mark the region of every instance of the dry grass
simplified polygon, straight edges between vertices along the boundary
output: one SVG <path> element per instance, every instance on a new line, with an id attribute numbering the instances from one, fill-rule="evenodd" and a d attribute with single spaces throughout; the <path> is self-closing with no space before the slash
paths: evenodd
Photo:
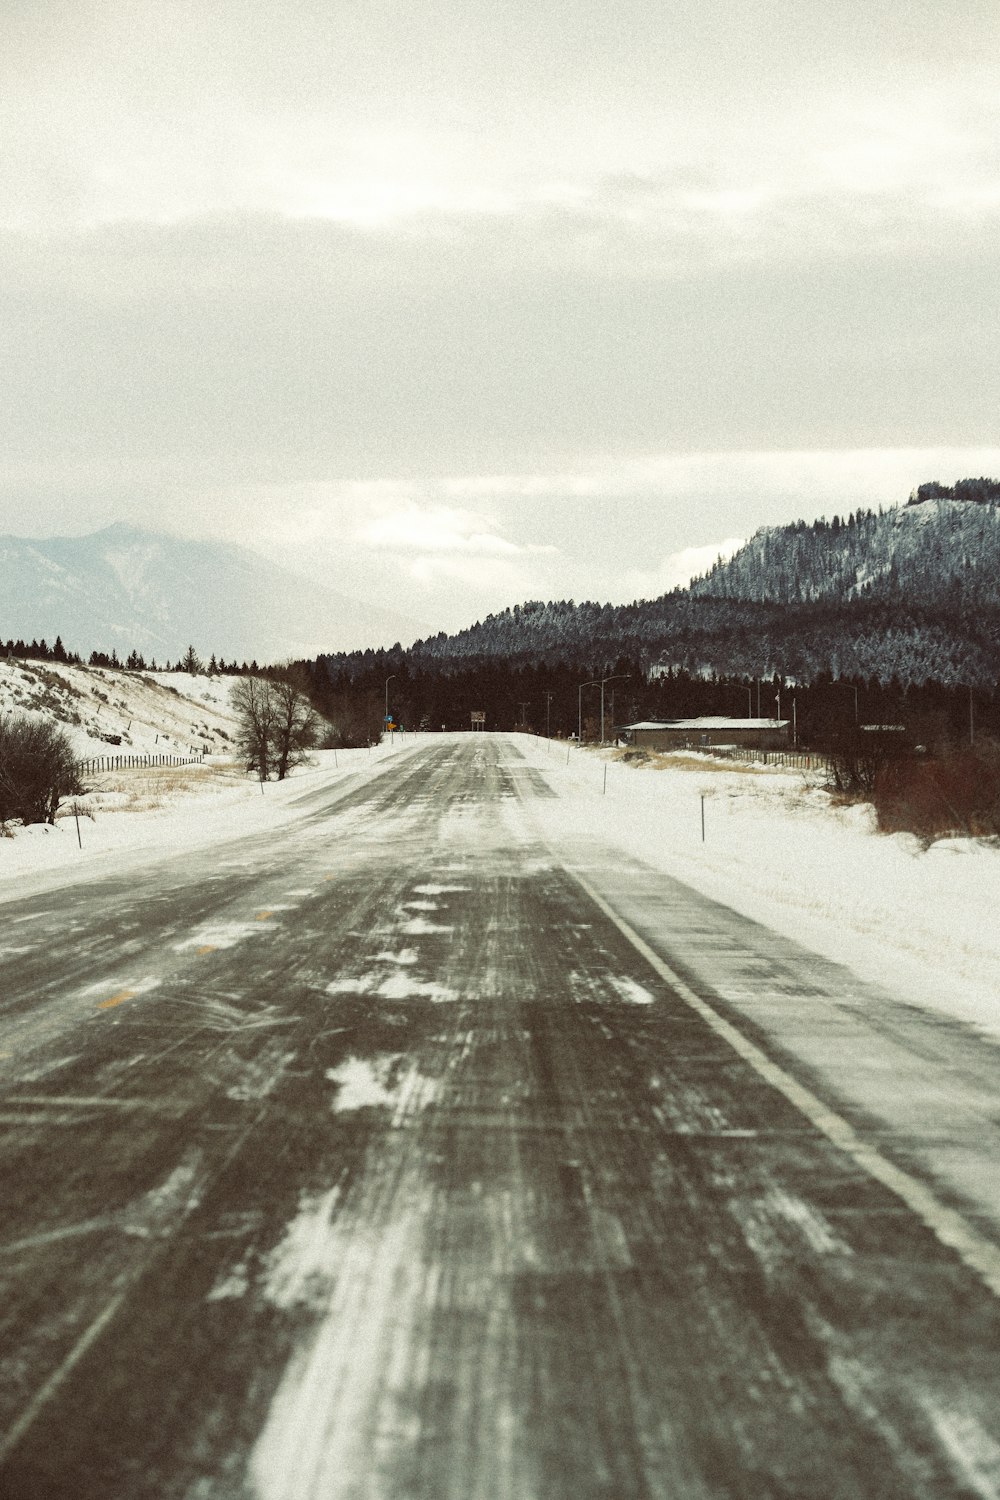
<path id="1" fill-rule="evenodd" d="M 661 753 L 656 751 L 625 748 L 614 751 L 612 759 L 641 769 L 658 771 L 677 769 L 711 774 L 715 773 L 738 774 L 753 776 L 764 774 L 773 775 L 774 768 L 758 763 L 724 759 L 707 755 L 695 755 L 678 752 Z"/>
<path id="2" fill-rule="evenodd" d="M 223 765 L 209 764 L 142 767 L 95 773 L 88 778 L 87 804 L 103 813 L 118 812 L 143 812 L 160 810 L 182 797 L 211 794 L 216 791 L 246 782 L 245 772 L 235 764 L 229 763 Z"/>

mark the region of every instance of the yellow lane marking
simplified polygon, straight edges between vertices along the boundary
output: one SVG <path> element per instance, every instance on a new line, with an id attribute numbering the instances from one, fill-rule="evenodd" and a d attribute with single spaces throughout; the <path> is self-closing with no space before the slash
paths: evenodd
<path id="1" fill-rule="evenodd" d="M 97 1008 L 100 1010 L 106 1010 L 117 1006 L 126 1001 L 136 998 L 137 992 L 133 990 L 124 990 L 112 997 L 100 1003 Z"/>
<path id="2" fill-rule="evenodd" d="M 269 910 L 265 910 L 258 913 L 256 917 L 256 921 L 267 921 L 273 914 L 273 912 Z"/>
<path id="3" fill-rule="evenodd" d="M 205 955 L 215 951 L 217 951 L 216 946 L 208 944 L 210 945 L 202 945 L 195 950 L 198 955 Z"/>

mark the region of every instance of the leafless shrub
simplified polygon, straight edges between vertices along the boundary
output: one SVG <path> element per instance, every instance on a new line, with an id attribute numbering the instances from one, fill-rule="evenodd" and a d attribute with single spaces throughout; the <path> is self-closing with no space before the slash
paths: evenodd
<path id="1" fill-rule="evenodd" d="M 0 717 L 0 821 L 18 819 L 25 823 L 53 823 L 59 803 L 67 796 L 81 794 L 84 790 L 73 748 L 65 732 L 50 722 L 21 716 Z"/>
<path id="2" fill-rule="evenodd" d="M 946 836 L 1000 837 L 1000 745 L 988 740 L 977 745 L 936 755 L 917 756 L 894 762 L 882 770 L 872 796 L 881 832 L 911 832 L 927 844 Z"/>
<path id="3" fill-rule="evenodd" d="M 894 727 L 872 728 L 855 727 L 826 739 L 819 747 L 828 758 L 832 785 L 835 791 L 845 796 L 870 798 L 889 767 L 904 762 L 912 755 L 910 737 Z"/>

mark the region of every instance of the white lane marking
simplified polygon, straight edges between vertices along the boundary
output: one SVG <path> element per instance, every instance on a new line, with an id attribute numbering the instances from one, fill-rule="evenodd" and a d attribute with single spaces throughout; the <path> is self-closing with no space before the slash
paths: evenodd
<path id="1" fill-rule="evenodd" d="M 692 990 L 677 974 L 577 871 L 566 868 L 597 907 L 610 920 L 672 990 L 720 1036 L 770 1085 L 779 1091 L 808 1121 L 866 1172 L 898 1196 L 943 1245 L 955 1252 L 996 1297 L 1000 1298 L 1000 1248 L 978 1233 L 959 1213 L 943 1204 L 928 1186 L 894 1164 L 858 1135 L 852 1126 L 775 1062 Z"/>

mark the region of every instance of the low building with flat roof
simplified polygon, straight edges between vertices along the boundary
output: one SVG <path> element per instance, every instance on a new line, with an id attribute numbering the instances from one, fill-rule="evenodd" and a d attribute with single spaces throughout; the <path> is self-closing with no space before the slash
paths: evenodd
<path id="1" fill-rule="evenodd" d="M 703 716 L 698 718 L 657 721 L 642 721 L 619 727 L 616 732 L 630 744 L 643 748 L 658 750 L 719 748 L 724 747 L 749 747 L 762 750 L 783 750 L 791 747 L 791 721 L 771 718 L 734 718 L 722 716 Z"/>

